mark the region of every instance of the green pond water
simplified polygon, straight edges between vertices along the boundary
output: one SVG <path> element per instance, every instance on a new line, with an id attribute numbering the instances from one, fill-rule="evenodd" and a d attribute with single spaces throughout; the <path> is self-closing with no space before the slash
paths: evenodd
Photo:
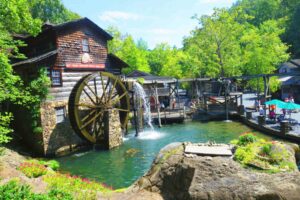
<path id="1" fill-rule="evenodd" d="M 62 171 L 67 171 L 72 174 L 96 180 L 104 183 L 116 189 L 129 186 L 149 169 L 153 160 L 161 148 L 170 143 L 177 142 L 184 142 L 188 141 L 193 142 L 201 142 L 214 141 L 220 143 L 228 143 L 230 140 L 235 139 L 242 133 L 251 131 L 262 137 L 266 137 L 237 122 L 218 122 L 211 122 L 205 123 L 195 122 L 191 122 L 183 124 L 178 124 L 168 125 L 154 131 L 145 131 L 138 137 L 134 137 L 134 131 L 132 130 L 128 136 L 124 140 L 124 145 L 109 151 L 91 151 L 83 153 L 79 153 L 57 159 L 60 163 Z"/>

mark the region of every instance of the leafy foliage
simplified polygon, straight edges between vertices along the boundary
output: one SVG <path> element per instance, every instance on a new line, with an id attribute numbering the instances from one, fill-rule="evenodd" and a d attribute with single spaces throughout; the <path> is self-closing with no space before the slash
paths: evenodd
<path id="1" fill-rule="evenodd" d="M 286 146 L 279 142 L 273 141 L 271 142 L 260 139 L 250 133 L 248 133 L 240 136 L 238 140 L 233 142 L 236 146 L 236 150 L 234 156 L 235 159 L 244 165 L 254 167 L 260 169 L 266 170 L 270 172 L 289 171 L 297 169 L 296 163 L 293 162 L 291 158 L 295 158 L 294 157 L 291 152 L 288 151 Z"/>
<path id="2" fill-rule="evenodd" d="M 142 45 L 138 46 L 136 44 L 131 35 L 122 35 L 116 28 L 112 27 L 111 26 L 108 30 L 109 33 L 113 35 L 114 39 L 108 42 L 109 50 L 109 52 L 114 54 L 116 55 L 126 62 L 129 66 L 129 68 L 124 69 L 123 73 L 128 73 L 134 70 L 138 70 L 146 72 L 150 72 L 150 68 L 148 63 L 147 60 L 147 50 L 145 50 L 146 47 Z"/>
<path id="3" fill-rule="evenodd" d="M 212 16 L 203 16 L 199 18 L 193 17 L 198 20 L 201 28 L 197 29 L 193 31 L 191 37 L 186 38 L 184 42 L 184 49 L 189 53 L 197 59 L 195 65 L 199 65 L 198 66 L 200 73 L 199 75 L 204 75 L 212 77 L 225 76 L 239 75 L 241 72 L 239 68 L 241 65 L 241 47 L 239 43 L 242 31 L 245 27 L 235 20 L 238 13 L 230 13 L 224 9 L 216 9 Z"/>
<path id="4" fill-rule="evenodd" d="M 42 200 L 72 200 L 73 198 L 69 193 L 65 192 L 62 191 L 58 189 L 54 189 L 50 190 L 48 194 L 36 194 L 32 193 L 30 187 L 27 185 L 22 185 L 16 181 L 9 181 L 9 182 L 1 186 L 0 187 L 0 200 L 19 200 L 23 199 Z"/>
<path id="5" fill-rule="evenodd" d="M 182 78 L 184 75 L 188 70 L 188 65 L 189 59 L 188 55 L 181 50 L 180 50 L 175 47 L 171 47 L 166 43 L 161 43 L 156 46 L 152 51 L 149 51 L 148 57 L 148 61 L 151 69 L 151 73 L 155 75 L 168 76 L 174 77 L 177 78 Z"/>
<path id="6" fill-rule="evenodd" d="M 78 15 L 67 10 L 63 5 L 60 0 L 0 0 L 0 68 L 1 66 L 0 75 L 0 144 L 9 142 L 10 139 L 9 134 L 13 131 L 9 127 L 12 116 L 8 108 L 10 104 L 22 105 L 31 110 L 33 120 L 32 127 L 34 132 L 41 132 L 42 130 L 39 124 L 39 107 L 41 102 L 45 99 L 50 82 L 44 71 L 40 71 L 36 79 L 25 85 L 19 76 L 15 75 L 9 60 L 16 58 L 25 58 L 25 56 L 19 53 L 18 48 L 25 45 L 23 42 L 13 39 L 12 34 L 27 34 L 35 36 L 40 32 L 42 22 L 50 21 L 54 23 L 59 23 L 80 17 Z"/>
<path id="7" fill-rule="evenodd" d="M 257 136 L 253 135 L 255 134 L 249 133 L 245 133 L 240 136 L 239 137 L 237 145 L 244 146 L 250 143 L 253 143 L 257 141 Z"/>
<path id="8" fill-rule="evenodd" d="M 43 180 L 48 184 L 50 188 L 54 189 L 58 188 L 62 191 L 69 192 L 73 194 L 76 194 L 75 199 L 95 199 L 97 191 L 98 192 L 107 193 L 112 191 L 112 188 L 110 188 L 104 185 L 99 183 L 85 178 L 81 178 L 77 176 L 72 176 L 68 174 L 64 174 L 57 173 L 53 174 L 50 174 L 43 177 Z"/>
<path id="9" fill-rule="evenodd" d="M 61 0 L 27 0 L 28 3 L 30 7 L 30 11 L 33 17 L 36 18 L 40 19 L 44 22 L 50 22 L 56 24 L 62 23 L 68 21 L 80 18 L 81 17 L 77 14 L 69 10 L 62 4 Z"/>
<path id="10" fill-rule="evenodd" d="M 46 68 L 40 68 L 38 72 L 36 77 L 35 77 L 29 81 L 27 89 L 29 91 L 31 98 L 32 103 L 29 106 L 31 114 L 32 120 L 32 124 L 31 124 L 33 132 L 34 133 L 42 133 L 42 127 L 40 127 L 40 105 L 47 97 L 51 83 L 50 79 L 47 75 L 47 73 Z"/>
<path id="11" fill-rule="evenodd" d="M 46 174 L 47 173 L 47 169 L 44 165 L 37 163 L 33 162 L 29 162 L 25 161 L 27 162 L 21 163 L 22 164 L 18 167 L 18 171 L 19 170 L 28 177 L 31 178 L 35 178 Z"/>
<path id="12" fill-rule="evenodd" d="M 13 70 L 10 64 L 10 58 L 20 58 L 25 57 L 18 53 L 18 47 L 23 46 L 23 43 L 12 38 L 11 34 L 16 33 L 24 33 L 33 35 L 37 35 L 40 30 L 41 21 L 38 19 L 33 19 L 30 13 L 29 6 L 25 0 L 13 0 L 9 1 L 5 0 L 0 0 L 0 68 L 1 66 L 0 75 L 0 105 L 2 105 L 0 108 L 0 130 L 1 128 L 0 137 L 0 143 L 4 143 L 8 142 L 10 138 L 8 135 L 12 130 L 9 128 L 9 124 L 12 117 L 11 113 L 9 113 L 7 108 L 10 103 L 21 105 L 31 102 L 32 99 L 29 92 L 23 88 L 24 86 L 20 78 L 13 73 Z"/>
<path id="13" fill-rule="evenodd" d="M 40 165 L 44 165 L 43 166 L 51 168 L 51 169 L 56 171 L 57 170 L 58 170 L 60 166 L 59 162 L 58 162 L 55 160 L 42 160 L 44 159 L 40 160 L 32 159 L 33 160 L 28 160 L 28 162 Z"/>
<path id="14" fill-rule="evenodd" d="M 11 122 L 12 117 L 11 113 L 3 113 L 1 114 L 0 112 L 0 144 L 4 143 L 8 143 L 11 139 L 12 138 L 9 135 L 9 133 L 13 132 L 11 131 L 13 130 L 9 128 L 10 120 Z"/>

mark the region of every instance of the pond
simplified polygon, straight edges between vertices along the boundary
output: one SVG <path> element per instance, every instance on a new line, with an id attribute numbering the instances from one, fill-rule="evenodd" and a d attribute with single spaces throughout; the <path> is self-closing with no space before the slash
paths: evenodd
<path id="1" fill-rule="evenodd" d="M 166 145 L 173 142 L 184 142 L 188 141 L 193 142 L 201 142 L 214 141 L 220 143 L 228 143 L 230 140 L 235 139 L 242 133 L 251 131 L 263 137 L 267 137 L 237 122 L 211 122 L 205 123 L 195 122 L 191 122 L 180 124 L 167 125 L 155 131 L 144 131 L 138 138 L 134 137 L 134 129 L 124 140 L 124 145 L 109 151 L 91 151 L 83 153 L 79 153 L 57 159 L 60 163 L 62 171 L 67 171 L 72 174 L 96 180 L 104 183 L 116 189 L 129 186 L 146 172 L 147 172 L 160 149 Z"/>

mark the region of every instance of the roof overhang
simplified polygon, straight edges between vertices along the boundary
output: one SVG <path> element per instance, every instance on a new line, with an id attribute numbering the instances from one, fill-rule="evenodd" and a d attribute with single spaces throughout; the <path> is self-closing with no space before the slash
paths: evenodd
<path id="1" fill-rule="evenodd" d="M 58 51 L 57 49 L 52 51 L 51 51 L 41 55 L 25 60 L 15 63 L 12 64 L 13 67 L 15 67 L 27 64 L 31 64 L 39 62 L 45 59 L 55 55 L 59 52 Z"/>

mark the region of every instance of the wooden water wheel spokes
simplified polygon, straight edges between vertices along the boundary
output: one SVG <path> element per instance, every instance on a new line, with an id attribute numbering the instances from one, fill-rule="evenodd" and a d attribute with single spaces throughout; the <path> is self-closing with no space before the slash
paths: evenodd
<path id="1" fill-rule="evenodd" d="M 96 143 L 104 138 L 105 122 L 106 112 L 110 110 L 114 110 L 119 112 L 121 127 L 125 129 L 128 119 L 128 114 L 130 110 L 129 97 L 127 90 L 121 81 L 117 77 L 110 73 L 106 72 L 100 72 L 88 75 L 79 80 L 73 89 L 69 99 L 69 115 L 71 124 L 76 133 L 81 137 L 93 143 Z"/>

